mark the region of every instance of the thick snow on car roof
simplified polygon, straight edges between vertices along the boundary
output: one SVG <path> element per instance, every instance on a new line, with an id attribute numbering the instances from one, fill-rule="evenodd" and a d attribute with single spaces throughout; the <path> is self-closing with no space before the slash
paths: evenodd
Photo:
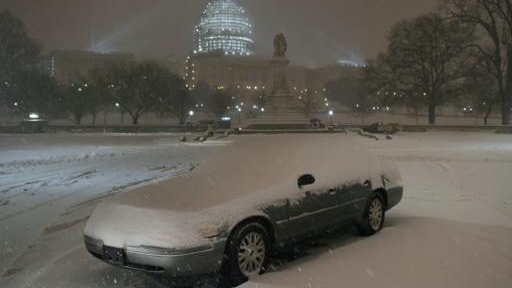
<path id="1" fill-rule="evenodd" d="M 299 134 L 288 135 L 274 135 L 234 137 L 233 143 L 228 145 L 219 152 L 209 158 L 193 171 L 185 175 L 156 183 L 140 188 L 116 197 L 112 201 L 125 205 L 166 210 L 195 211 L 212 207 L 253 194 L 285 189 L 289 191 L 289 187 L 297 187 L 297 177 L 311 172 L 319 182 L 327 178 L 347 176 L 347 171 L 353 171 L 361 169 L 353 169 L 360 163 L 369 161 L 361 158 L 370 157 L 366 149 L 360 149 L 355 142 L 351 141 L 349 136 L 332 134 L 321 135 Z M 350 168 L 342 170 L 342 166 Z"/>

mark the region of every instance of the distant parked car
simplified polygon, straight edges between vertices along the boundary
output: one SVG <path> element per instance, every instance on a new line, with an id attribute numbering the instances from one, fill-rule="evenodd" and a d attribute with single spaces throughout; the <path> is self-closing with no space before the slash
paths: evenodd
<path id="1" fill-rule="evenodd" d="M 383 122 L 379 122 L 370 125 L 363 128 L 363 131 L 370 133 L 379 134 L 394 134 L 399 131 L 400 131 L 400 125 L 396 123 L 394 123 L 384 124 Z"/>
<path id="2" fill-rule="evenodd" d="M 321 120 L 317 118 L 314 118 L 310 120 L 310 121 L 312 128 L 317 128 L 317 129 L 321 128 L 325 128 L 325 124 Z"/>
<path id="3" fill-rule="evenodd" d="M 210 119 L 202 119 L 198 121 L 199 124 L 205 126 L 215 123 L 215 121 Z"/>
<path id="4" fill-rule="evenodd" d="M 268 263 L 272 251 L 288 242 L 342 225 L 353 223 L 362 235 L 372 235 L 383 228 L 385 212 L 401 202 L 403 189 L 399 172 L 393 164 L 377 157 L 361 146 L 352 142 L 349 135 L 326 134 L 320 135 L 294 135 L 257 136 L 238 138 L 234 136 L 235 142 L 225 147 L 223 152 L 217 153 L 188 174 L 146 186 L 114 197 L 98 206 L 85 227 L 85 245 L 92 255 L 113 265 L 176 277 L 219 272 L 234 286 L 262 272 Z"/>
<path id="5" fill-rule="evenodd" d="M 35 113 L 30 113 L 26 119 L 25 119 L 21 122 L 21 126 L 22 132 L 27 133 L 44 133 L 48 131 L 48 127 L 49 123 L 47 119 L 42 118 L 39 114 Z"/>

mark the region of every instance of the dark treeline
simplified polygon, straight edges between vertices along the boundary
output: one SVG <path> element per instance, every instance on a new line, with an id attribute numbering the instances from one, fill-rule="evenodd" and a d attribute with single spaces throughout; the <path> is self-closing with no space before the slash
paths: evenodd
<path id="1" fill-rule="evenodd" d="M 116 111 L 130 116 L 133 124 L 138 124 L 142 115 L 149 113 L 174 117 L 183 125 L 189 113 L 200 99 L 194 99 L 194 95 L 204 98 L 204 93 L 211 94 L 208 87 L 205 91 L 200 87 L 193 91 L 188 90 L 183 79 L 153 61 L 142 61 L 130 63 L 117 63 L 105 69 L 94 69 L 86 75 L 81 75 L 68 85 L 60 84 L 41 69 L 43 59 L 40 46 L 35 40 L 30 38 L 23 23 L 8 10 L 0 11 L 0 72 L 0 105 L 24 117 L 33 111 L 47 119 L 68 119 L 75 124 L 81 124 L 85 116 L 92 116 L 92 125 L 96 124 L 98 116 L 102 115 L 105 123 L 106 114 Z M 211 106 L 216 114 L 223 114 L 230 103 L 231 96 L 218 97 L 222 103 L 205 103 Z M 217 94 L 227 95 L 228 91 Z"/>
<path id="2" fill-rule="evenodd" d="M 386 107 L 398 106 L 406 108 L 418 117 L 421 113 L 427 112 L 430 124 L 436 124 L 437 107 L 451 103 L 456 107 L 470 107 L 472 114 L 483 117 L 485 125 L 493 110 L 502 114 L 502 124 L 511 124 L 512 91 L 512 0 L 442 0 L 439 9 L 413 19 L 402 20 L 391 27 L 388 37 L 389 43 L 386 51 L 370 61 L 360 77 L 348 76 L 327 84 L 326 89 L 329 97 L 363 115 L 370 113 L 375 106 Z"/>

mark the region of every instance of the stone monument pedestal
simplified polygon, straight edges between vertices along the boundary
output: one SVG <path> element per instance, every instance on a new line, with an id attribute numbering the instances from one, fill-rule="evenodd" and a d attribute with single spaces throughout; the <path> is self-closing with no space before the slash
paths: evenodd
<path id="1" fill-rule="evenodd" d="M 272 72 L 273 84 L 272 95 L 267 97 L 265 111 L 249 128 L 254 129 L 276 130 L 297 129 L 307 129 L 311 127 L 310 121 L 306 116 L 299 112 L 294 103 L 294 97 L 289 91 L 288 82 L 287 80 L 289 60 L 284 56 L 274 56 L 271 64 L 272 66 Z"/>

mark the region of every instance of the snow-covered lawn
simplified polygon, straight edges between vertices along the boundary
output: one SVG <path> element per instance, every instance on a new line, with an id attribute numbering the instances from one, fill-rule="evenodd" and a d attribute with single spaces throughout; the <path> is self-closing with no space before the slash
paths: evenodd
<path id="1" fill-rule="evenodd" d="M 512 159 L 512 136 L 487 133 L 453 132 L 399 134 L 392 140 L 375 140 L 354 136 L 361 145 L 369 145 L 373 151 L 394 161 L 399 165 L 405 185 L 404 201 L 387 215 L 387 225 L 379 234 L 369 238 L 358 238 L 343 230 L 315 239 L 315 244 L 299 247 L 308 254 L 293 261 L 275 260 L 275 270 L 253 280 L 244 287 L 508 287 L 512 281 Z M 127 188 L 142 185 L 187 171 L 226 142 L 214 141 L 203 144 L 183 144 L 178 142 L 178 134 L 132 135 L 57 134 L 53 135 L 0 135 L 0 287 L 60 287 L 64 288 L 87 287 L 170 287 L 167 283 L 141 273 L 123 270 L 104 264 L 90 256 L 83 247 L 82 234 L 85 222 L 98 202 L 103 198 Z"/>
<path id="2" fill-rule="evenodd" d="M 344 231 L 319 240 L 323 247 L 313 247 L 307 256 L 278 268 L 276 272 L 266 274 L 245 284 L 243 288 L 312 287 L 486 287 L 510 287 L 512 280 L 512 136 L 486 133 L 438 132 L 421 134 L 403 134 L 395 136 L 393 140 L 376 140 L 360 138 L 361 143 L 368 146 L 379 155 L 384 155 L 398 164 L 404 181 L 405 193 L 403 201 L 387 215 L 387 224 L 379 234 L 369 238 L 358 238 Z"/>

